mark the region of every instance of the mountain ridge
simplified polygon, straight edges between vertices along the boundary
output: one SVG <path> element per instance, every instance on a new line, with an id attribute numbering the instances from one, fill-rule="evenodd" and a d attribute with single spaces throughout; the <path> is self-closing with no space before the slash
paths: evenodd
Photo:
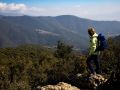
<path id="1" fill-rule="evenodd" d="M 53 17 L 49 16 L 25 16 L 27 15 L 21 16 L 4 16 L 0 15 L 0 23 L 1 21 L 0 28 L 0 33 L 1 31 L 0 38 L 0 47 L 15 46 L 23 44 L 39 44 L 48 45 L 52 46 L 56 44 L 58 40 L 62 40 L 74 46 L 76 47 L 74 48 L 79 48 L 83 49 L 87 48 L 89 38 L 87 32 L 88 27 L 92 26 L 96 28 L 97 33 L 99 33 L 101 32 L 107 36 L 108 32 L 111 34 L 111 33 L 115 34 L 119 34 L 120 32 L 120 22 L 118 21 L 96 21 L 88 19 L 80 18 L 75 16 L 69 15 L 62 15 Z M 35 31 L 39 29 L 42 33 Z M 6 33 L 7 30 L 10 33 Z M 46 33 L 48 34 L 45 34 Z"/>

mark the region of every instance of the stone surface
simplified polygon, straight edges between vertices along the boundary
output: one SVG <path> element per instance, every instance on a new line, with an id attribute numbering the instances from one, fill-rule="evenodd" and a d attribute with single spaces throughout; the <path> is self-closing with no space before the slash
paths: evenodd
<path id="1" fill-rule="evenodd" d="M 96 88 L 102 84 L 103 84 L 108 80 L 106 79 L 101 75 L 100 74 L 96 74 L 92 75 L 94 74 L 90 75 L 82 74 L 77 74 L 72 80 L 73 82 L 71 83 L 75 85 L 75 86 L 72 86 L 72 85 L 62 82 L 60 82 L 56 85 L 49 85 L 41 87 L 39 86 L 38 85 L 37 90 L 81 90 L 79 89 L 84 90 L 96 90 Z M 79 87 L 80 88 L 76 88 L 78 87 Z M 77 86 L 77 87 L 74 87 L 76 86 Z"/>
<path id="2" fill-rule="evenodd" d="M 101 75 L 99 74 L 92 75 L 94 74 L 88 75 L 90 76 L 79 74 L 77 74 L 76 82 L 78 82 L 78 86 L 82 88 L 93 89 L 95 89 L 100 85 L 106 82 L 108 80 L 106 79 Z"/>
<path id="3" fill-rule="evenodd" d="M 72 86 L 69 84 L 62 82 L 61 82 L 56 85 L 49 85 L 41 87 L 38 86 L 37 89 L 40 90 L 81 90 L 79 88 Z"/>

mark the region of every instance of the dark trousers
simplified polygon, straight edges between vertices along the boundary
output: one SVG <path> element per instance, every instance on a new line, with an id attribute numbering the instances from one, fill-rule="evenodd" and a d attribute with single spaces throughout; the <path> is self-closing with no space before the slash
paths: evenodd
<path id="1" fill-rule="evenodd" d="M 87 64 L 88 70 L 89 68 L 90 73 L 96 73 L 94 72 L 99 73 L 100 73 L 100 65 L 98 57 L 98 55 L 92 55 L 88 57 L 86 62 Z M 93 62 L 94 63 L 96 68 L 94 70 L 93 66 Z"/>

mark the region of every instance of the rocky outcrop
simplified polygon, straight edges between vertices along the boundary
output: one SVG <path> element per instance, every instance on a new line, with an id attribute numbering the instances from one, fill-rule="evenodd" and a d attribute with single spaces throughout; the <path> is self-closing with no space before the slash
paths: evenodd
<path id="1" fill-rule="evenodd" d="M 95 89 L 100 85 L 106 82 L 108 80 L 106 79 L 101 75 L 100 74 L 92 75 L 87 75 L 81 74 L 77 74 L 76 78 L 74 78 L 75 81 L 73 82 L 76 82 L 77 87 L 78 87 L 82 89 L 90 89 L 94 90 Z"/>
<path id="2" fill-rule="evenodd" d="M 56 85 L 49 85 L 41 87 L 37 87 L 37 90 L 81 90 L 79 88 L 72 86 L 69 84 L 62 82 L 61 82 Z"/>
<path id="3" fill-rule="evenodd" d="M 57 85 L 47 85 L 47 86 L 43 86 L 43 87 L 41 87 L 39 86 L 37 87 L 37 90 L 79 90 L 82 89 L 82 90 L 96 90 L 97 89 L 99 90 L 98 87 L 103 84 L 108 80 L 103 77 L 102 75 L 99 74 L 96 74 L 96 75 L 84 75 L 84 74 L 77 74 L 77 76 L 74 77 L 73 80 L 72 80 L 73 82 L 71 82 L 73 85 L 75 85 L 75 86 L 72 86 L 71 85 L 63 82 L 58 83 Z M 76 88 L 75 86 L 77 86 Z M 77 87 L 79 87 L 78 89 Z M 81 88 L 79 89 L 79 88 Z"/>

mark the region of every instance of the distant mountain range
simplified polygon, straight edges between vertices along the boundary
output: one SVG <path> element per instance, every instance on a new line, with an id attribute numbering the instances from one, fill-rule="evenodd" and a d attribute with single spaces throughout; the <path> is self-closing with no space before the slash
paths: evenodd
<path id="1" fill-rule="evenodd" d="M 107 36 L 108 36 L 107 34 L 117 35 L 120 34 L 120 22 L 118 21 L 97 21 L 86 19 L 85 19 L 70 15 L 63 15 L 54 17 L 46 16 L 41 16 L 37 17 L 31 16 L 2 16 L 1 14 L 0 19 L 0 47 L 8 47 L 15 46 L 23 44 L 38 44 L 52 46 L 56 45 L 56 44 L 58 40 L 62 40 L 71 45 L 72 45 L 77 48 L 83 49 L 87 48 L 89 38 L 87 32 L 88 27 L 92 26 L 96 28 L 97 33 L 101 33 L 101 32 Z"/>

